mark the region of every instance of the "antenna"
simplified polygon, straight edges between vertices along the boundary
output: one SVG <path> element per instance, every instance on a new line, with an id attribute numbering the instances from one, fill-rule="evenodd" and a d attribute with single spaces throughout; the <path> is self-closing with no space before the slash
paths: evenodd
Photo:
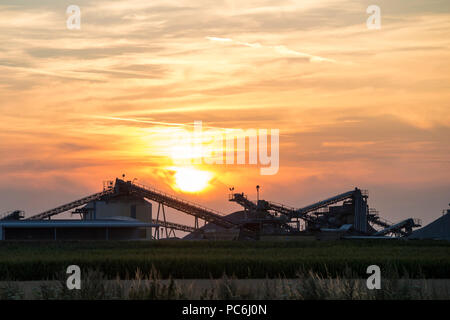
<path id="1" fill-rule="evenodd" d="M 259 203 L 259 192 L 260 186 L 258 185 L 256 186 L 257 194 L 257 200 Z"/>

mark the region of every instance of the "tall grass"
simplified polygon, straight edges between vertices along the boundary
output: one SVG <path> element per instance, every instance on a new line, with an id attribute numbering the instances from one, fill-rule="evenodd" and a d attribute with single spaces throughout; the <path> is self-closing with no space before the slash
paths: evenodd
<path id="1" fill-rule="evenodd" d="M 152 269 L 147 275 L 138 269 L 132 278 L 109 280 L 102 273 L 96 270 L 89 270 L 83 275 L 81 290 L 67 290 L 65 273 L 60 273 L 55 276 L 55 281 L 43 283 L 33 290 L 32 299 L 50 300 L 54 299 L 63 300 L 105 300 L 128 299 L 136 300 L 145 299 L 154 300 L 189 299 L 212 300 L 322 300 L 326 299 L 341 300 L 379 300 L 440 299 L 450 299 L 450 284 L 445 288 L 434 288 L 423 281 L 406 278 L 393 278 L 382 280 L 382 290 L 368 290 L 365 283 L 365 279 L 355 279 L 351 270 L 347 269 L 347 278 L 334 278 L 324 277 L 312 271 L 298 271 L 296 279 L 289 279 L 283 278 L 259 280 L 249 280 L 245 284 L 234 276 L 223 275 L 220 279 L 211 279 L 210 285 L 205 288 L 197 287 L 191 285 L 182 284 L 172 278 L 164 280 L 156 269 Z M 24 299 L 24 294 L 18 283 L 8 283 L 0 287 L 0 299 Z M 394 277 L 399 274 L 397 270 L 392 270 L 390 275 Z"/>

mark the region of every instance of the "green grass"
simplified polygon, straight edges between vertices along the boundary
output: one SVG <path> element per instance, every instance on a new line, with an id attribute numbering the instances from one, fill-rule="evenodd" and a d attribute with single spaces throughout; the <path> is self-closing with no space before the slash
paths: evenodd
<path id="1" fill-rule="evenodd" d="M 399 277 L 406 276 L 413 278 L 450 278 L 450 243 L 433 241 L 370 241 L 301 242 L 228 242 L 182 241 L 122 242 L 0 242 L 0 280 L 36 280 L 53 279 L 54 275 L 66 269 L 68 265 L 77 264 L 84 270 L 100 270 L 108 279 L 133 277 L 137 269 L 147 274 L 154 267 L 160 272 L 162 278 L 172 277 L 181 279 L 208 278 L 220 278 L 223 274 L 232 275 L 241 278 L 251 278 L 280 277 L 293 278 L 301 271 L 311 271 L 323 276 L 343 276 L 347 268 L 354 274 L 366 278 L 366 267 L 372 264 L 380 265 L 382 271 L 395 270 Z"/>

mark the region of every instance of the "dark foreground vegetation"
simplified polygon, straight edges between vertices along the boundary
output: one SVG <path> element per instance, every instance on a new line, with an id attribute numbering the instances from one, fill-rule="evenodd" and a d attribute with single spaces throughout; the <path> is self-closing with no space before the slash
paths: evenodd
<path id="1" fill-rule="evenodd" d="M 450 242 L 404 241 L 400 240 L 307 242 L 235 242 L 175 241 L 132 242 L 0 242 L 0 281 L 51 280 L 66 270 L 68 265 L 79 265 L 82 271 L 95 270 L 108 279 L 134 279 L 137 269 L 143 274 L 148 274 L 153 270 L 158 270 L 158 277 L 162 279 L 200 279 L 221 278 L 224 274 L 241 279 L 297 278 L 299 274 L 312 274 L 316 277 L 339 278 L 347 278 L 352 277 L 367 278 L 366 267 L 375 264 L 380 266 L 384 277 L 391 278 L 450 279 Z"/>
<path id="2" fill-rule="evenodd" d="M 82 277 L 80 290 L 68 290 L 66 284 L 66 278 L 64 274 L 60 274 L 57 280 L 42 282 L 0 282 L 0 300 L 19 300 L 23 299 L 52 300 L 146 300 L 182 300 L 186 299 L 207 300 L 320 300 L 328 299 L 341 300 L 407 300 L 450 299 L 450 281 L 446 280 L 433 281 L 403 278 L 389 279 L 383 279 L 380 290 L 368 290 L 365 279 L 353 279 L 351 273 L 347 274 L 348 278 L 324 278 L 311 271 L 307 273 L 298 273 L 296 279 L 255 279 L 241 280 L 224 275 L 221 279 L 199 280 L 187 280 L 162 279 L 160 273 L 153 269 L 145 276 L 139 269 L 131 280 L 109 280 L 99 271 L 87 270 Z"/>

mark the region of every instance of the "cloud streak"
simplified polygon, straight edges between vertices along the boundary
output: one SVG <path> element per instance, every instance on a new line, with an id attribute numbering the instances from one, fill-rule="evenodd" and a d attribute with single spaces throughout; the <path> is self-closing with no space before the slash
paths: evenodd
<path id="1" fill-rule="evenodd" d="M 309 59 L 310 62 L 327 62 L 336 63 L 336 60 L 323 57 L 302 52 L 290 49 L 283 45 L 279 45 L 273 46 L 263 45 L 259 43 L 253 43 L 238 41 L 228 38 L 224 38 L 212 36 L 207 36 L 206 39 L 215 42 L 226 43 L 230 43 L 248 47 L 258 49 L 270 49 L 281 55 L 292 56 L 300 57 Z"/>

